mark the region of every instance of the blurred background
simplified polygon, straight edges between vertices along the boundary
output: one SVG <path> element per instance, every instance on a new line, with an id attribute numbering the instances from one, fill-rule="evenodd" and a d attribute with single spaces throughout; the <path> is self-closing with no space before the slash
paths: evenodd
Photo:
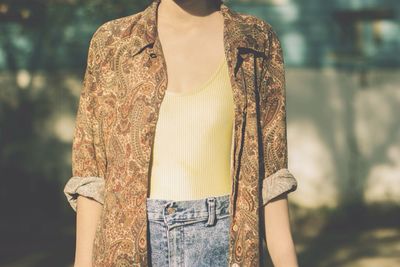
<path id="1" fill-rule="evenodd" d="M 301 267 L 400 267 L 400 0 L 275 0 L 224 1 L 233 10 L 256 15 L 271 24 L 278 34 L 283 47 L 286 69 L 289 167 L 298 180 L 298 189 L 289 195 L 293 233 Z M 67 202 L 62 190 L 65 183 L 71 176 L 71 141 L 90 37 L 101 24 L 109 20 L 142 11 L 150 1 L 127 0 L 0 0 L 0 266 L 15 267 L 72 266 L 75 242 L 75 214 Z"/>

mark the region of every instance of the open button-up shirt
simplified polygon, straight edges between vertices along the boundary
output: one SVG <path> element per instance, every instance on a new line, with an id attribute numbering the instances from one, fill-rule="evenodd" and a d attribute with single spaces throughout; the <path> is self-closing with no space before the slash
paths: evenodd
<path id="1" fill-rule="evenodd" d="M 93 267 L 127 266 L 149 266 L 149 259 L 147 234 L 146 199 L 148 195 L 151 152 L 159 110 L 167 85 L 166 64 L 157 31 L 157 9 L 161 0 L 155 0 L 140 12 L 106 22 L 97 29 L 90 42 L 87 65 L 77 114 L 72 149 L 72 175 L 65 186 L 64 191 L 73 209 L 76 210 L 76 197 L 82 195 L 103 203 L 101 217 L 96 230 L 93 251 Z M 279 195 L 296 190 L 297 181 L 287 168 L 287 148 L 284 63 L 280 42 L 271 25 L 256 16 L 235 12 L 222 3 L 219 9 L 224 18 L 223 41 L 235 106 L 233 145 L 231 156 L 232 190 L 230 196 L 230 209 L 231 223 L 229 237 L 229 266 L 263 266 L 263 256 L 265 252 L 265 238 L 263 218 L 259 215 L 263 206 Z"/>

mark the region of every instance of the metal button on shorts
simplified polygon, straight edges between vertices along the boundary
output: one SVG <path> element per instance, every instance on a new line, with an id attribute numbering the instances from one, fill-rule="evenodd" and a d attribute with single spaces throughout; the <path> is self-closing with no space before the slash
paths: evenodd
<path id="1" fill-rule="evenodd" d="M 220 267 L 224 267 L 228 265 L 229 234 L 229 229 L 231 221 L 229 214 L 229 195 L 214 196 L 201 199 L 180 201 L 147 198 L 147 206 L 148 226 L 150 238 L 149 250 L 150 258 L 150 266 L 157 267 L 201 267 L 205 266 Z"/>

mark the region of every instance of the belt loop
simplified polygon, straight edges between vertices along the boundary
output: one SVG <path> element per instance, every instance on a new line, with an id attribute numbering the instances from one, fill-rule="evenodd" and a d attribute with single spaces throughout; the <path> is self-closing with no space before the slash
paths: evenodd
<path id="1" fill-rule="evenodd" d="M 165 204 L 164 205 L 162 213 L 163 213 L 163 217 L 164 223 L 167 225 L 168 224 L 167 219 L 165 214 L 165 210 L 169 207 L 173 206 L 175 203 L 175 201 L 170 201 Z"/>
<path id="2" fill-rule="evenodd" d="M 215 209 L 216 203 L 216 198 L 214 197 L 209 197 L 207 198 L 208 216 L 208 220 L 206 224 L 206 226 L 210 226 L 215 224 L 216 218 L 216 207 Z"/>

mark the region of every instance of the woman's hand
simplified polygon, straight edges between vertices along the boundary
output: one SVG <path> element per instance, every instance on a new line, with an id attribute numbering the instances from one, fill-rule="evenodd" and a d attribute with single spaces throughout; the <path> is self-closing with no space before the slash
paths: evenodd
<path id="1" fill-rule="evenodd" d="M 265 222 L 265 228 L 267 247 L 273 263 L 275 267 L 298 267 L 297 257 L 294 244 L 291 233 L 288 203 L 287 194 L 282 194 L 281 196 L 277 197 L 269 202 L 264 206 Z"/>

